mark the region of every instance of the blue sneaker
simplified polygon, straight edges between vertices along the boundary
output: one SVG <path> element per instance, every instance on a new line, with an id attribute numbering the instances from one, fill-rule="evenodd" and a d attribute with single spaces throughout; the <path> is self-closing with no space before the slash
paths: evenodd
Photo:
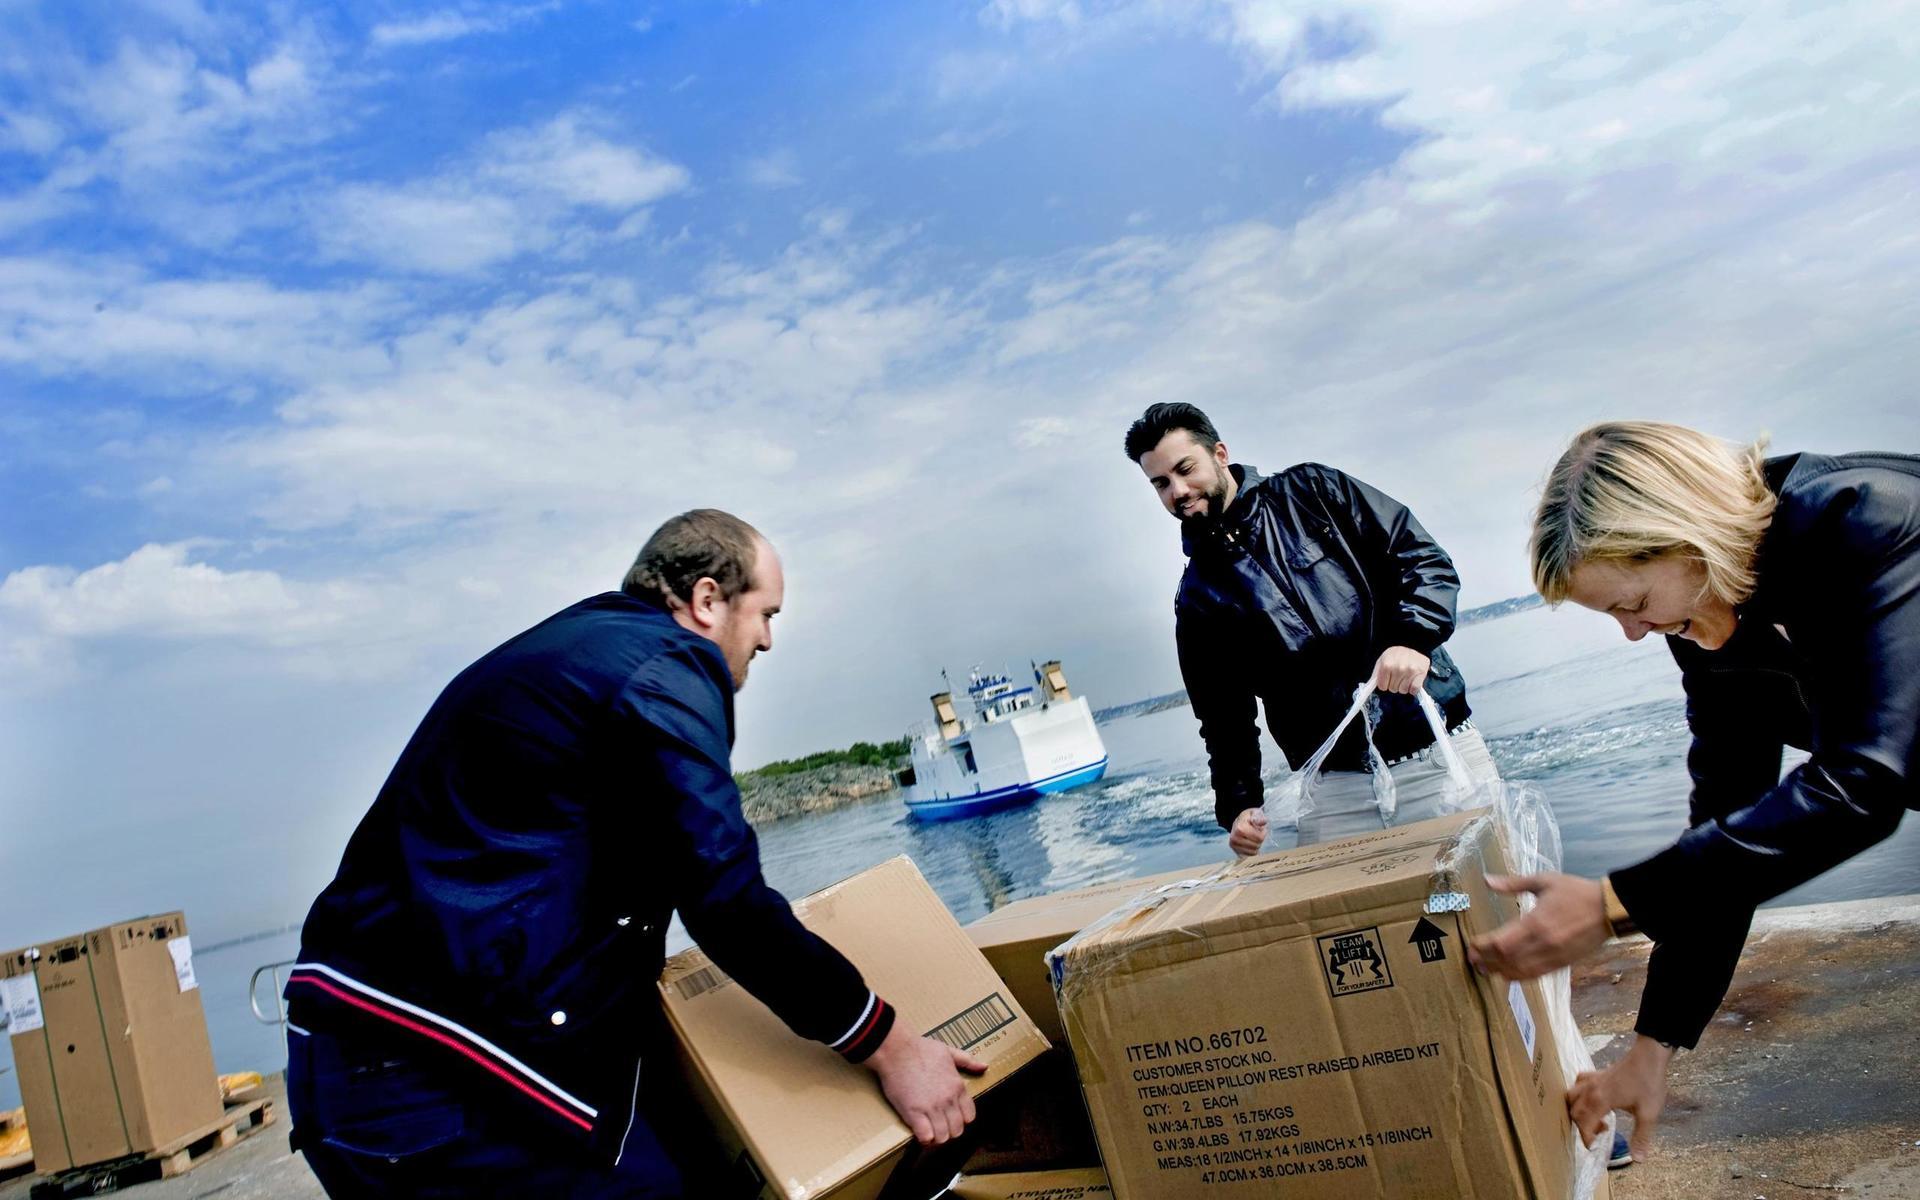
<path id="1" fill-rule="evenodd" d="M 1607 1165 L 1609 1170 L 1623 1169 L 1632 1165 L 1633 1160 L 1628 1140 L 1624 1135 L 1615 1132 Z"/>

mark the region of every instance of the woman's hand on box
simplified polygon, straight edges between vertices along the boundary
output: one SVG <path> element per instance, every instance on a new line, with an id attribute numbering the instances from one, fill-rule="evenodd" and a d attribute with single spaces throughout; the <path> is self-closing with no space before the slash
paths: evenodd
<path id="1" fill-rule="evenodd" d="M 1634 1161 L 1643 1162 L 1652 1152 L 1654 1137 L 1667 1093 L 1667 1070 L 1674 1050 L 1646 1036 L 1637 1036 L 1633 1045 L 1617 1063 L 1607 1069 L 1581 1074 L 1568 1094 L 1569 1113 L 1586 1145 L 1591 1146 L 1595 1137 L 1603 1132 L 1608 1114 L 1622 1110 L 1634 1117 L 1634 1128 L 1629 1143 Z"/>
<path id="2" fill-rule="evenodd" d="M 1557 872 L 1526 876 L 1487 876 L 1488 887 L 1504 895 L 1532 894 L 1536 901 L 1530 911 L 1468 944 L 1469 961 L 1483 970 L 1510 979 L 1531 979 L 1567 965 L 1599 949 L 1609 937 L 1604 892 L 1599 882 Z"/>
<path id="3" fill-rule="evenodd" d="M 922 1145 L 942 1144 L 959 1135 L 976 1116 L 975 1103 L 960 1072 L 978 1075 L 988 1069 L 986 1063 L 961 1050 L 934 1039 L 915 1034 L 902 1023 L 897 1023 L 878 1049 L 864 1062 L 877 1076 L 886 1099 Z"/>

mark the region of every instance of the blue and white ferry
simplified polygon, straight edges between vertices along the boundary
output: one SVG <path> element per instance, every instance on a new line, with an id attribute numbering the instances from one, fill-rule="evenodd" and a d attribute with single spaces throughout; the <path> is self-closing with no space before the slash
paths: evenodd
<path id="1" fill-rule="evenodd" d="M 1086 699 L 1070 693 L 1060 662 L 1052 660 L 1034 669 L 1034 684 L 1017 686 L 1009 676 L 972 672 L 963 699 L 946 690 L 930 697 L 935 717 L 909 730 L 911 762 L 898 776 L 909 814 L 921 819 L 936 820 L 975 816 L 1100 780 L 1108 767 L 1108 756 Z"/>

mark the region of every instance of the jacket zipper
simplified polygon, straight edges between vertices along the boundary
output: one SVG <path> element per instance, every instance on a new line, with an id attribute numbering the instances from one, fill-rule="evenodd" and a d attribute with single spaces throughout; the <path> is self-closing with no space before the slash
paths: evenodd
<path id="1" fill-rule="evenodd" d="M 637 1118 L 637 1100 L 644 1057 L 636 1059 L 635 1073 L 630 1110 L 629 1120 L 623 1133 L 614 1163 L 615 1168 L 621 1165 L 627 1142 Z"/>

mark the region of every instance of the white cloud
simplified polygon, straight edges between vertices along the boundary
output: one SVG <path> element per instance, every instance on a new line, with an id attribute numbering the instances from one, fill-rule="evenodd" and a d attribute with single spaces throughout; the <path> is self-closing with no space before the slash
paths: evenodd
<path id="1" fill-rule="evenodd" d="M 89 127 L 107 134 L 102 163 L 118 178 L 165 178 L 231 161 L 236 148 L 258 153 L 307 142 L 324 132 L 319 89 L 330 69 L 321 43 L 313 33 L 296 27 L 276 46 L 236 69 L 221 69 L 184 44 L 122 42 L 112 61 L 97 67 L 71 59 L 55 59 L 52 66 L 59 74 L 58 94 Z"/>
<path id="2" fill-rule="evenodd" d="M 753 186 L 772 189 L 790 188 L 802 184 L 804 180 L 799 173 L 797 156 L 791 149 L 779 149 L 747 159 L 742 166 L 741 174 L 743 179 Z"/>
<path id="3" fill-rule="evenodd" d="M 943 101 L 973 99 L 997 90 L 1016 77 L 1019 70 L 1019 60 L 1011 53 L 995 51 L 954 51 L 942 55 L 935 61 L 930 75 L 935 97 Z"/>
<path id="4" fill-rule="evenodd" d="M 907 154 L 917 156 L 950 154 L 964 152 L 1001 139 L 1011 133 L 1014 127 L 1011 122 L 1002 121 L 975 128 L 950 128 L 930 137 L 909 142 L 903 149 Z"/>
<path id="5" fill-rule="evenodd" d="M 255 279 L 159 278 L 126 263 L 108 258 L 0 258 L 0 363 L 49 375 L 80 373 L 135 380 L 163 391 L 170 385 L 205 388 L 211 380 L 237 385 L 265 380 L 303 380 L 321 371 L 340 379 L 383 366 L 387 358 L 377 343 L 377 327 L 400 309 L 392 290 L 374 284 L 321 292 L 278 288 Z"/>
<path id="6" fill-rule="evenodd" d="M 481 34 L 501 33 L 555 9 L 558 4 L 548 3 L 539 5 L 444 9 L 407 19 L 377 24 L 369 32 L 369 42 L 377 48 L 404 47 L 450 41 Z"/>
<path id="7" fill-rule="evenodd" d="M 391 185 L 347 184 L 317 206 L 313 218 L 316 240 L 333 255 L 384 264 L 398 270 L 453 274 L 474 272 L 518 256 L 597 236 L 600 232 L 579 220 L 586 213 L 623 217 L 606 235 L 615 241 L 630 238 L 645 227 L 644 207 L 687 188 L 691 178 L 686 168 L 597 132 L 593 117 L 569 112 L 538 126 L 500 131 L 487 139 L 468 160 L 453 164 L 437 176 Z"/>
<path id="8" fill-rule="evenodd" d="M 535 129 L 507 131 L 490 139 L 483 173 L 529 189 L 545 189 L 576 205 L 622 213 L 686 189 L 691 179 L 687 169 L 629 145 L 623 145 L 589 130 L 588 119 L 579 114 L 565 114 Z"/>
<path id="9" fill-rule="evenodd" d="M 369 39 L 375 46 L 414 45 L 457 39 L 477 33 L 494 32 L 503 27 L 499 21 L 468 16 L 454 11 L 444 10 L 413 19 L 376 25 L 370 30 Z"/>
<path id="10" fill-rule="evenodd" d="M 1034 21 L 1049 21 L 1071 26 L 1080 23 L 1082 13 L 1077 0 L 989 0 L 981 10 L 981 18 L 1004 29 L 1021 22 Z"/>
<path id="11" fill-rule="evenodd" d="M 616 511 L 684 487 L 663 464 L 743 462 L 751 478 L 775 477 L 796 465 L 794 446 L 810 443 L 814 429 L 883 401 L 891 378 L 954 351 L 972 328 L 968 313 L 938 299 L 869 286 L 851 269 L 870 248 L 837 241 L 799 244 L 770 266 L 717 268 L 696 291 L 646 301 L 611 281 L 563 287 L 436 322 L 393 342 L 393 369 L 380 379 L 318 380 L 282 408 L 284 427 L 231 444 L 224 469 L 274 479 L 281 494 L 268 511 L 276 524 L 300 526 L 348 521 L 404 525 L 475 513 L 495 515 L 556 509 Z M 835 460 L 860 450 L 843 444 L 829 455 Z"/>
<path id="12" fill-rule="evenodd" d="M 33 566 L 16 570 L 0 581 L 0 610 L 9 613 L 11 627 L 28 635 L 67 639 L 93 639 L 126 635 L 168 638 L 235 638 L 276 645 L 315 640 L 344 621 L 351 591 L 340 584 L 317 587 L 295 586 L 271 571 L 245 570 L 228 571 L 191 559 L 194 543 L 147 544 L 120 560 L 81 570 L 56 566 Z"/>
<path id="13" fill-rule="evenodd" d="M 339 189 L 316 231 L 323 244 L 341 256 L 368 259 L 395 269 L 447 273 L 472 271 L 551 244 L 551 233 L 541 224 L 524 220 L 514 202 L 505 196 L 467 193 L 457 184 L 430 184 L 395 187 L 352 185 Z"/>
<path id="14" fill-rule="evenodd" d="M 57 148 L 64 140 L 64 132 L 58 123 L 49 117 L 30 113 L 13 112 L 0 114 L 0 148 L 15 149 L 34 155 L 45 155 Z"/>
<path id="15" fill-rule="evenodd" d="M 1063 441 L 1072 435 L 1074 426 L 1068 421 L 1058 417 L 1035 417 L 1021 420 L 1015 425 L 1014 440 L 1018 446 L 1030 449 L 1041 448 Z"/>
<path id="16" fill-rule="evenodd" d="M 232 28 L 235 18 L 213 19 L 192 4 L 163 6 L 161 27 L 130 10 L 100 52 L 84 51 L 51 36 L 30 53 L 0 57 L 12 100 L 0 131 L 0 149 L 14 147 L 41 160 L 13 195 L 0 197 L 0 230 L 61 220 L 104 204 L 195 244 L 227 244 L 270 216 L 273 205 L 253 195 L 244 206 L 233 201 L 265 166 L 282 155 L 300 153 L 338 131 L 339 76 L 329 45 L 306 19 L 286 9 L 241 36 Z"/>

